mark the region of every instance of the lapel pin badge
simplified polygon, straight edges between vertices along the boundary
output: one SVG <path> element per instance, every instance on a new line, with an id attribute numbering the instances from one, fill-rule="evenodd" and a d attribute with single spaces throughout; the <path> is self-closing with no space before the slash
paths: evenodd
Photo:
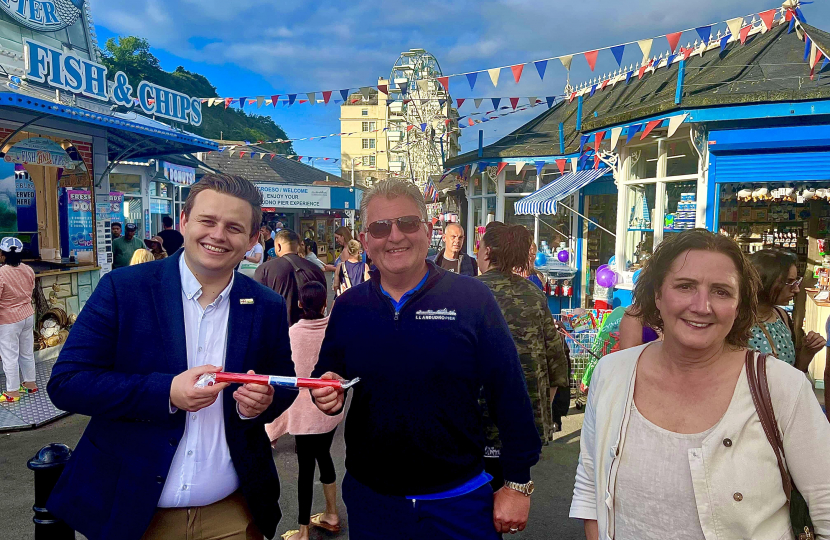
<path id="1" fill-rule="evenodd" d="M 244 298 L 240 299 L 240 304 L 243 305 L 253 305 L 254 303 L 254 299 L 252 298 Z"/>

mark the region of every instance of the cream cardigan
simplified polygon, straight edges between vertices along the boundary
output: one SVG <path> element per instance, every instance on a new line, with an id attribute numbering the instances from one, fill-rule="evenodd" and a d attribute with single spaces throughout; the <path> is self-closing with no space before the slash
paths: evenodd
<path id="1" fill-rule="evenodd" d="M 701 449 L 690 451 L 689 460 L 699 518 L 706 540 L 788 540 L 792 538 L 787 504 L 775 455 L 764 433 L 751 398 L 745 371 L 741 372 L 732 400 L 724 416 L 704 441 Z M 597 521 L 601 540 L 614 540 L 614 496 L 618 459 L 625 447 L 625 438 L 633 396 L 637 361 L 647 344 L 603 357 L 593 374 L 581 436 L 581 447 L 570 517 Z M 782 433 L 788 467 L 794 482 L 807 500 L 818 538 L 824 540 L 830 539 L 830 427 L 818 404 L 809 381 L 803 373 L 785 363 L 770 357 L 767 362 L 768 379 L 777 422 Z M 671 531 L 666 531 L 666 538 L 671 538 Z"/>

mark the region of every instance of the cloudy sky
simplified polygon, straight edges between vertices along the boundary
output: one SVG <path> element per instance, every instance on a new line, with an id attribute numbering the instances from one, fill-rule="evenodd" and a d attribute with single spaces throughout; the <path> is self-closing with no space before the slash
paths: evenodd
<path id="1" fill-rule="evenodd" d="M 291 2 L 261 0 L 90 0 L 100 40 L 115 36 L 137 35 L 148 39 L 164 68 L 171 71 L 179 65 L 209 77 L 221 95 L 230 97 L 298 93 L 375 85 L 379 76 L 387 77 L 400 53 L 411 48 L 424 48 L 437 58 L 445 75 L 515 64 L 634 41 L 779 7 L 780 0 L 662 0 L 598 0 L 568 3 L 558 0 L 480 0 L 385 2 L 374 0 Z M 566 72 L 558 61 L 550 63 L 543 81 L 532 66 L 526 66 L 521 82 L 516 85 L 509 70 L 503 70 L 496 88 L 486 73 L 480 74 L 472 92 L 465 77 L 450 78 L 450 92 L 454 98 L 561 95 L 566 81 Z M 292 138 L 316 136 L 339 132 L 339 107 L 296 105 L 290 108 L 266 109 Z M 542 112 L 541 106 L 483 124 L 485 144 L 493 142 Z M 583 56 L 573 58 L 571 82 L 580 82 L 617 68 L 610 51 L 600 51 L 595 73 L 591 73 Z M 340 157 L 338 138 L 294 144 L 301 155 Z M 808 23 L 830 31 L 830 2 L 820 0 L 803 8 Z M 467 151 L 476 147 L 478 127 L 462 131 L 462 150 Z M 623 60 L 626 65 L 635 63 L 642 57 L 636 44 L 627 47 Z M 669 50 L 665 38 L 654 41 L 653 56 Z M 681 46 L 693 41 L 698 35 L 693 31 L 682 34 Z M 462 105 L 461 115 L 476 112 L 473 102 Z M 726 27 L 722 23 L 714 27 L 714 33 Z"/>

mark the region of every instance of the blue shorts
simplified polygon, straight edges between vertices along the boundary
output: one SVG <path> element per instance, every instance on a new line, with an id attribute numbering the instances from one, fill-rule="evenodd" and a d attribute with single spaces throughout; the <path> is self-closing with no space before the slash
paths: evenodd
<path id="1" fill-rule="evenodd" d="M 343 481 L 342 492 L 348 515 L 349 539 L 357 540 L 501 540 L 501 535 L 495 529 L 493 522 L 493 491 L 488 483 L 471 492 L 461 496 L 437 500 L 414 500 L 399 496 L 389 496 L 380 494 L 359 482 L 347 473 Z"/>

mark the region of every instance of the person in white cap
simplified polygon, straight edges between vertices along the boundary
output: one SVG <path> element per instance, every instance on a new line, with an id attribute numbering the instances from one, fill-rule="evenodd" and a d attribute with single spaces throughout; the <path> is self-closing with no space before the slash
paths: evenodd
<path id="1" fill-rule="evenodd" d="M 35 283 L 35 274 L 31 267 L 21 262 L 23 245 L 19 239 L 12 237 L 4 237 L 0 243 L 0 357 L 6 378 L 6 390 L 0 394 L 0 403 L 19 401 L 21 393 L 33 393 L 38 391 L 34 358 L 34 337 L 33 333 L 34 313 L 31 298 Z M 21 386 L 21 370 L 24 378 Z"/>

